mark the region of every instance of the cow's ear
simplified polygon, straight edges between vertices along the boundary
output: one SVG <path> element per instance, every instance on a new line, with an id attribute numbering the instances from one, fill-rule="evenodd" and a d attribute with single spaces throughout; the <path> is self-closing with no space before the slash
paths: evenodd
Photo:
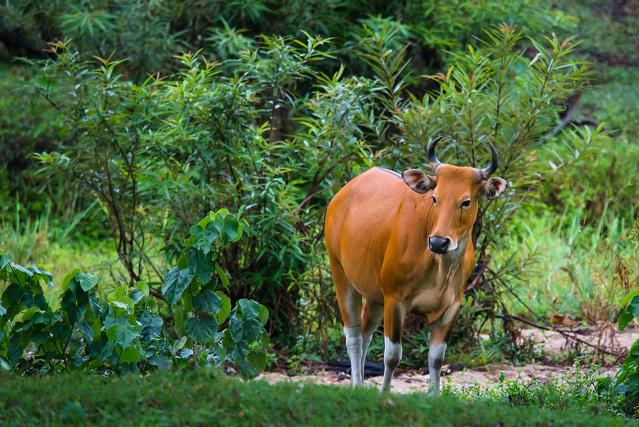
<path id="1" fill-rule="evenodd" d="M 435 188 L 437 183 L 435 177 L 427 175 L 423 171 L 416 169 L 410 169 L 402 172 L 402 177 L 405 183 L 414 191 L 422 194 L 427 192 Z"/>
<path id="2" fill-rule="evenodd" d="M 482 186 L 487 199 L 492 200 L 497 198 L 503 195 L 508 186 L 507 181 L 500 177 L 492 177 L 482 182 Z"/>

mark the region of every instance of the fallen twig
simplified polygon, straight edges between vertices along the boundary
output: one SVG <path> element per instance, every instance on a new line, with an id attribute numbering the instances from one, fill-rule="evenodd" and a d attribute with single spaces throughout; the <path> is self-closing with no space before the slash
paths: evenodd
<path id="1" fill-rule="evenodd" d="M 609 350 L 593 344 L 571 334 L 565 330 L 560 329 L 556 329 L 538 324 L 527 319 L 518 316 L 507 314 L 495 314 L 495 317 L 508 320 L 516 320 L 526 324 L 533 327 L 543 330 L 555 331 L 567 338 L 583 344 L 594 349 L 599 352 L 614 356 L 617 358 L 621 355 Z M 573 333 L 578 333 L 576 332 L 570 331 Z"/>

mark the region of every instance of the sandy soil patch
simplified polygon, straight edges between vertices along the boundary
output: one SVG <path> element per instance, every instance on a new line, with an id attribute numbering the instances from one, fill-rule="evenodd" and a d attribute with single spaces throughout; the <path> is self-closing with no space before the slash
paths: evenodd
<path id="1" fill-rule="evenodd" d="M 535 379 L 544 380 L 552 378 L 556 378 L 570 374 L 574 369 L 573 365 L 559 366 L 554 366 L 539 364 L 531 364 L 520 366 L 516 366 L 505 364 L 497 364 L 454 372 L 442 378 L 442 384 L 449 384 L 454 388 L 460 388 L 476 384 L 483 386 L 490 386 L 499 382 L 501 375 L 508 380 L 530 381 Z M 257 377 L 272 383 L 284 381 L 305 382 L 350 386 L 350 374 L 329 369 L 320 369 L 313 372 L 300 375 L 290 376 L 282 372 L 266 372 Z M 393 380 L 392 387 L 395 392 L 406 393 L 418 391 L 426 391 L 428 387 L 428 376 L 421 371 L 417 370 L 397 373 Z M 570 345 L 562 335 L 553 331 L 541 331 L 529 329 L 521 331 L 524 336 L 534 340 L 536 344 L 544 348 L 547 354 L 558 353 Z M 639 336 L 639 330 L 635 329 L 615 334 L 616 346 L 628 348 Z M 382 379 L 381 375 L 365 379 L 365 384 L 369 386 L 380 387 Z M 590 332 L 584 334 L 579 337 L 591 343 L 596 343 L 596 334 Z M 617 371 L 615 366 L 598 369 L 601 374 L 613 374 Z"/>

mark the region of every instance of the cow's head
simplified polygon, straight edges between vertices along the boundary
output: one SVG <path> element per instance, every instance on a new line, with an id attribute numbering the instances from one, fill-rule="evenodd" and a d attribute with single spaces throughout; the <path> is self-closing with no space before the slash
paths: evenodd
<path id="1" fill-rule="evenodd" d="M 428 175 L 419 169 L 411 169 L 403 172 L 402 176 L 406 184 L 414 191 L 432 199 L 429 205 L 434 221 L 428 237 L 428 246 L 431 251 L 440 254 L 455 252 L 459 248 L 464 248 L 470 239 L 473 225 L 476 219 L 478 208 L 478 199 L 482 194 L 489 199 L 495 199 L 501 196 L 507 188 L 507 182 L 499 177 L 489 177 L 496 171 L 498 164 L 497 154 L 493 145 L 488 143 L 492 156 L 491 163 L 487 168 L 479 169 L 468 167 L 459 167 L 442 163 L 437 158 L 435 154 L 435 148 L 439 140 L 433 140 L 428 147 L 428 156 L 434 175 Z"/>

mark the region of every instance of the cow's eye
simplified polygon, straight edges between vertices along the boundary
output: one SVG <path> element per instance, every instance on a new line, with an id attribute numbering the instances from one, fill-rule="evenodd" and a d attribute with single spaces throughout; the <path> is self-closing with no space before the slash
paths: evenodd
<path id="1" fill-rule="evenodd" d="M 465 199 L 461 204 L 461 208 L 465 209 L 470 207 L 471 203 L 471 200 L 469 199 Z"/>
<path id="2" fill-rule="evenodd" d="M 435 196 L 433 194 L 432 198 L 433 204 L 437 204 L 437 200 Z"/>

